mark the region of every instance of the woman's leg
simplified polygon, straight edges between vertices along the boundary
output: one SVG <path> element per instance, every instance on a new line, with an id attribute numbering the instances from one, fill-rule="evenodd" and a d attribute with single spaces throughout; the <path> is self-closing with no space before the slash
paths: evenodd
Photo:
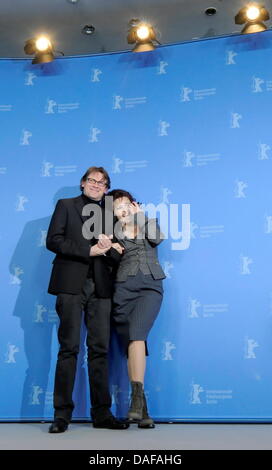
<path id="1" fill-rule="evenodd" d="M 128 374 L 131 382 L 139 382 L 144 383 L 144 379 L 146 364 L 146 358 L 145 341 L 131 341 L 128 348 Z"/>
<path id="2" fill-rule="evenodd" d="M 128 374 L 130 379 L 131 385 L 131 398 L 130 407 L 128 413 L 128 419 L 133 422 L 138 422 L 142 419 L 144 402 L 143 401 L 143 387 L 145 371 L 145 341 L 130 341 L 128 348 Z"/>
<path id="3" fill-rule="evenodd" d="M 128 348 L 128 372 L 131 384 L 132 394 L 130 408 L 128 415 L 129 420 L 138 422 L 138 427 L 143 428 L 153 428 L 155 427 L 153 419 L 148 414 L 146 399 L 143 387 L 146 363 L 146 348 L 145 341 L 131 341 Z"/>

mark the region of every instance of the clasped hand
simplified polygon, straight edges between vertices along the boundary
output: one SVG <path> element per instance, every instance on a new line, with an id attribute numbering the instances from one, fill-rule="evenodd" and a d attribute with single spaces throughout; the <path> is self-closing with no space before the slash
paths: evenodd
<path id="1" fill-rule="evenodd" d="M 121 255 L 124 249 L 119 243 L 112 243 L 113 234 L 108 236 L 104 234 L 100 234 L 98 237 L 98 243 L 91 247 L 90 254 L 92 256 L 104 255 L 110 248 L 113 248 L 116 249 Z"/>

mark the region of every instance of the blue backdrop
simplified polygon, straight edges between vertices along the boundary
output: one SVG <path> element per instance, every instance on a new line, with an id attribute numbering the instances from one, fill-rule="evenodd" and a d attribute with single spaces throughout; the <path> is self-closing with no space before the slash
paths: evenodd
<path id="1" fill-rule="evenodd" d="M 162 243 L 159 254 L 166 273 L 164 302 L 160 314 L 150 335 L 146 383 L 150 412 L 155 419 L 175 421 L 271 421 L 272 363 L 272 209 L 271 181 L 272 167 L 271 107 L 272 103 L 272 31 L 246 36 L 234 36 L 163 47 L 151 53 L 133 54 L 129 52 L 86 57 L 62 58 L 46 65 L 32 65 L 30 60 L 0 60 L 0 117 L 1 121 L 0 192 L 1 204 L 0 251 L 1 255 L 0 420 L 49 419 L 53 416 L 52 402 L 55 365 L 58 347 L 56 335 L 58 320 L 55 310 L 55 297 L 46 294 L 53 256 L 45 247 L 46 230 L 55 204 L 59 198 L 79 195 L 79 179 L 90 165 L 104 166 L 112 177 L 112 188 L 119 187 L 130 190 L 140 202 L 171 205 L 191 204 L 191 239 L 187 250 L 173 250 L 171 237 Z M 121 357 L 117 340 L 113 335 L 111 351 L 111 387 L 114 413 L 124 417 L 128 405 L 129 391 L 125 358 Z M 75 390 L 75 418 L 89 418 L 85 346 L 81 346 Z"/>

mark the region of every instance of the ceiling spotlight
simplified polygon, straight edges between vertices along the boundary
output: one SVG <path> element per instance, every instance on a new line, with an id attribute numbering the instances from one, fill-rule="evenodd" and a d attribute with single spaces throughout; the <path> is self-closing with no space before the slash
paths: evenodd
<path id="1" fill-rule="evenodd" d="M 217 9 L 214 7 L 210 7 L 205 10 L 205 14 L 208 16 L 212 16 L 216 14 L 217 13 Z"/>
<path id="2" fill-rule="evenodd" d="M 261 5 L 257 3 L 251 3 L 241 9 L 240 10 L 235 17 L 235 24 L 246 24 L 241 32 L 242 34 L 246 34 L 259 32 L 267 30 L 267 26 L 262 22 L 269 20 L 270 17 L 268 12 L 264 5 Z"/>
<path id="3" fill-rule="evenodd" d="M 132 51 L 135 52 L 144 52 L 154 50 L 156 46 L 153 43 L 153 41 L 158 42 L 156 38 L 155 33 L 153 28 L 150 24 L 144 23 L 139 20 L 134 19 L 129 22 L 130 28 L 127 38 L 128 44 L 136 44 Z"/>
<path id="4" fill-rule="evenodd" d="M 146 25 L 140 25 L 136 30 L 136 34 L 139 40 L 145 40 L 149 38 L 150 32 L 149 27 Z"/>
<path id="5" fill-rule="evenodd" d="M 91 35 L 95 32 L 95 27 L 92 25 L 85 25 L 82 29 L 82 31 L 81 29 L 82 34 Z"/>
<path id="6" fill-rule="evenodd" d="M 246 15 L 248 19 L 248 20 L 252 21 L 258 19 L 260 15 L 260 8 L 256 6 L 250 6 L 246 12 Z"/>
<path id="7" fill-rule="evenodd" d="M 31 55 L 35 54 L 35 56 L 33 60 L 32 59 L 32 64 L 46 63 L 54 60 L 53 50 L 53 46 L 48 38 L 44 36 L 40 36 L 40 37 L 27 40 L 24 47 L 24 50 L 26 54 Z"/>
<path id="8" fill-rule="evenodd" d="M 52 47 L 51 43 L 48 38 L 41 36 L 43 37 L 39 37 L 36 42 L 36 47 L 39 52 L 43 52 L 47 50 Z"/>

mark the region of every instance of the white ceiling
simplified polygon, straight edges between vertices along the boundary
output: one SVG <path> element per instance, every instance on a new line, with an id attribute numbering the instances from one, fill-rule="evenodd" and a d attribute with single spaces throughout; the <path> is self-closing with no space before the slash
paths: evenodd
<path id="1" fill-rule="evenodd" d="M 30 57 L 25 55 L 23 48 L 26 40 L 40 33 L 47 33 L 54 42 L 56 50 L 63 52 L 65 56 L 80 55 L 132 49 L 126 40 L 129 21 L 133 18 L 145 19 L 155 26 L 158 39 L 162 44 L 167 44 L 201 38 L 219 36 L 241 31 L 242 27 L 234 24 L 234 17 L 240 8 L 245 5 L 248 1 L 236 0 L 81 0 L 74 4 L 67 0 L 0 0 L 0 57 Z M 91 36 L 82 35 L 81 30 L 87 24 L 92 24 L 95 28 L 95 33 Z M 214 7 L 218 10 L 216 15 L 209 17 L 204 13 L 207 7 Z M 272 17 L 272 0 L 267 0 L 258 3 L 264 4 Z M 272 25 L 271 18 L 266 24 L 270 29 Z"/>

